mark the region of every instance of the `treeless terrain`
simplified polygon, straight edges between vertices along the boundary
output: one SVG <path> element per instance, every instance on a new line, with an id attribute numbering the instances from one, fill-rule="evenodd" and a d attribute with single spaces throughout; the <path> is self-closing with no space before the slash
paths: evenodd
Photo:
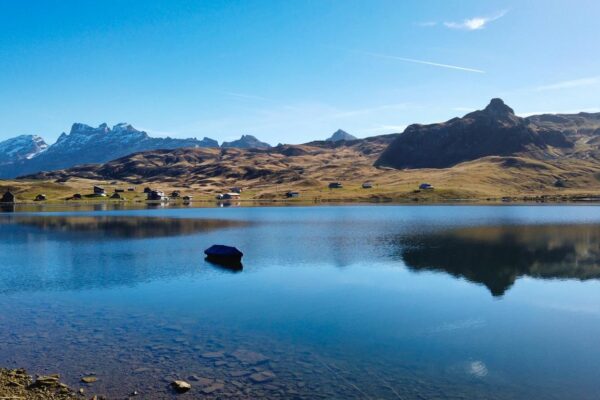
<path id="1" fill-rule="evenodd" d="M 145 186 L 163 190 L 168 194 L 174 189 L 193 196 L 195 200 L 213 200 L 215 195 L 236 186 L 243 188 L 242 200 L 284 200 L 286 191 L 300 191 L 300 198 L 293 201 L 409 201 L 422 200 L 435 201 L 500 199 L 504 197 L 531 198 L 542 196 L 573 199 L 600 195 L 600 163 L 593 158 L 578 157 L 558 158 L 542 160 L 529 153 L 517 154 L 510 156 L 490 156 L 440 169 L 430 168 L 399 170 L 372 165 L 394 136 L 385 136 L 335 144 L 320 142 L 303 145 L 286 145 L 267 150 L 196 148 L 154 151 L 138 153 L 103 164 L 82 166 L 64 170 L 38 174 L 22 179 L 0 182 L 0 190 L 10 187 L 21 201 L 32 201 L 38 193 L 45 193 L 50 201 L 67 201 L 74 193 L 89 194 L 95 184 L 105 186 L 109 197 L 114 188 L 136 187 L 136 191 L 121 193 L 129 201 L 144 201 L 146 196 L 141 192 Z M 328 189 L 328 184 L 335 181 L 343 182 L 343 189 Z M 434 190 L 418 190 L 419 183 L 432 183 Z M 372 182 L 372 189 L 363 189 L 361 185 L 367 181 Z M 98 198 L 84 198 L 84 201 L 98 201 Z"/>
<path id="2" fill-rule="evenodd" d="M 292 201 L 433 201 L 474 200 L 567 200 L 600 199 L 600 113 L 547 114 L 521 118 L 500 99 L 493 99 L 486 108 L 442 123 L 426 125 L 412 124 L 401 134 L 384 135 L 355 140 L 317 141 L 301 145 L 282 145 L 272 148 L 253 149 L 196 147 L 139 152 L 102 164 L 83 165 L 63 170 L 36 173 L 17 180 L 0 182 L 0 189 L 12 188 L 20 201 L 32 201 L 38 193 L 45 194 L 49 201 L 68 201 L 75 192 L 84 195 L 83 201 L 99 201 L 90 195 L 93 185 L 104 185 L 109 196 L 114 190 L 136 186 L 135 190 L 122 193 L 125 201 L 145 201 L 142 188 L 146 186 L 169 193 L 175 189 L 198 200 L 213 200 L 216 194 L 231 191 L 231 187 L 242 187 L 242 200 L 285 200 L 287 191 L 297 191 L 301 195 Z M 330 182 L 342 182 L 343 188 L 328 189 Z M 421 183 L 433 185 L 434 189 L 418 190 Z M 361 187 L 364 182 L 371 182 L 370 188 Z"/>

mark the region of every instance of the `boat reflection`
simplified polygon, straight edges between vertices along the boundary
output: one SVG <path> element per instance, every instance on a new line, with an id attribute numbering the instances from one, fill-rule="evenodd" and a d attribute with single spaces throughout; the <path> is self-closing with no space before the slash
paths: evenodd
<path id="1" fill-rule="evenodd" d="M 414 271 L 430 270 L 443 272 L 485 285 L 493 296 L 501 296 L 522 276 L 544 279 L 570 279 L 587 280 L 600 278 L 600 225 L 531 225 L 529 226 L 501 226 L 461 228 L 398 238 L 396 243 L 400 249 L 400 255 L 408 268 Z"/>
<path id="2" fill-rule="evenodd" d="M 209 264 L 219 269 L 235 273 L 242 272 L 243 270 L 243 264 L 239 261 L 231 261 L 225 262 L 212 259 L 208 257 L 205 257 L 205 261 Z"/>

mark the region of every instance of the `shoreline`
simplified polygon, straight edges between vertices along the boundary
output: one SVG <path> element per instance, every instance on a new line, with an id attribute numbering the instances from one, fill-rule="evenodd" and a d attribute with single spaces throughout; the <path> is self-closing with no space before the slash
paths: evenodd
<path id="1" fill-rule="evenodd" d="M 135 209 L 142 208 L 210 208 L 268 206 L 302 206 L 351 205 L 512 205 L 570 204 L 575 205 L 600 203 L 600 195 L 587 195 L 557 196 L 544 195 L 540 196 L 516 196 L 497 198 L 492 197 L 482 198 L 408 198 L 374 198 L 370 199 L 360 198 L 295 199 L 291 200 L 285 199 L 253 199 L 221 200 L 201 200 L 185 203 L 178 201 L 155 202 L 149 201 L 112 200 L 90 201 L 74 201 L 58 200 L 36 201 L 25 201 L 10 203 L 0 203 L 0 210 L 10 208 L 32 207 L 36 208 L 57 207 L 77 208 L 82 207 L 101 207 L 117 209 L 122 207 Z"/>
<path id="2" fill-rule="evenodd" d="M 60 381 L 60 374 L 35 375 L 35 378 L 22 368 L 10 369 L 0 367 L 0 399 L 7 400 L 29 399 L 36 400 L 70 400 L 77 399 L 79 400 L 88 398 L 83 388 L 76 391 Z M 90 399 L 98 400 L 102 398 L 94 395 L 90 397 Z"/>

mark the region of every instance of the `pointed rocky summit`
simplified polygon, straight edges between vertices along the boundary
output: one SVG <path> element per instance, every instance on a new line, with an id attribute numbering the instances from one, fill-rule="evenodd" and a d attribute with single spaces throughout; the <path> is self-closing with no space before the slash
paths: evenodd
<path id="1" fill-rule="evenodd" d="M 344 140 L 349 141 L 358 139 L 354 136 L 341 129 L 338 129 L 337 131 L 332 134 L 332 136 L 325 140 L 331 142 L 335 142 Z"/>
<path id="2" fill-rule="evenodd" d="M 541 129 L 531 126 L 528 120 L 515 115 L 513 109 L 508 106 L 499 98 L 495 98 L 482 110 L 472 112 L 461 118 L 455 118 L 443 123 L 426 125 L 416 124 L 410 125 L 401 135 L 397 137 L 381 155 L 374 165 L 403 169 L 424 168 L 446 168 L 462 162 L 493 155 L 501 156 L 513 154 L 534 148 L 544 150 L 549 146 L 568 148 L 573 146 L 573 142 L 560 131 Z"/>

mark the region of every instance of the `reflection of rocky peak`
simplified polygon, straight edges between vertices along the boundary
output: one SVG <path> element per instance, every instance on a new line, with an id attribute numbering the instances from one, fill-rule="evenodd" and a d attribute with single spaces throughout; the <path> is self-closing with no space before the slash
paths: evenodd
<path id="1" fill-rule="evenodd" d="M 589 225 L 549 226 L 540 225 L 536 226 L 509 226 L 464 228 L 427 234 L 416 237 L 400 237 L 401 255 L 407 267 L 413 270 L 434 270 L 446 272 L 457 277 L 462 277 L 470 281 L 484 284 L 494 296 L 502 296 L 521 275 L 545 279 L 559 278 L 566 279 L 600 279 L 600 227 Z"/>

